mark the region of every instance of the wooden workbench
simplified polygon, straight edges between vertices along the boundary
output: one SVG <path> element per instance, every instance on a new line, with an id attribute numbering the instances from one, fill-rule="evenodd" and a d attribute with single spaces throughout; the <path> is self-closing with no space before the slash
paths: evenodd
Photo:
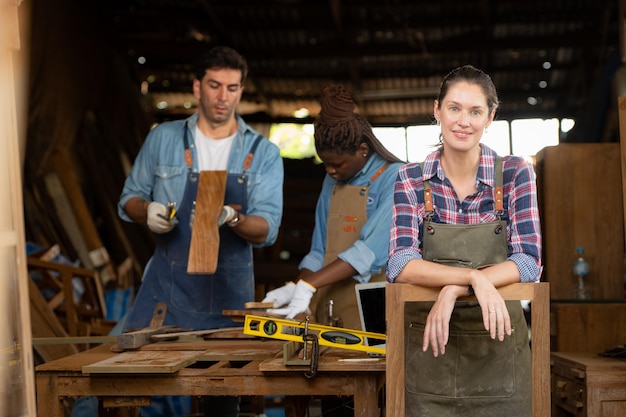
<path id="1" fill-rule="evenodd" d="M 321 347 L 317 375 L 309 380 L 304 374 L 310 366 L 285 365 L 283 355 L 284 341 L 251 339 L 213 340 L 198 340 L 193 341 L 161 342 L 145 346 L 138 350 L 115 353 L 116 344 L 105 344 L 86 351 L 40 365 L 36 369 L 37 409 L 49 417 L 63 417 L 62 401 L 64 397 L 98 396 L 107 407 L 144 405 L 150 396 L 161 395 L 218 396 L 226 395 L 349 396 L 354 397 L 355 417 L 379 417 L 377 390 L 384 384 L 385 359 L 352 362 L 339 360 L 349 358 L 368 358 L 364 352 L 342 349 Z M 186 363 L 179 369 L 166 360 L 173 356 Z M 146 365 L 147 359 L 152 365 Z"/>
<path id="2" fill-rule="evenodd" d="M 584 417 L 622 417 L 626 415 L 626 360 L 604 357 L 592 352 L 551 352 L 552 416 L 559 417 L 563 416 Z"/>

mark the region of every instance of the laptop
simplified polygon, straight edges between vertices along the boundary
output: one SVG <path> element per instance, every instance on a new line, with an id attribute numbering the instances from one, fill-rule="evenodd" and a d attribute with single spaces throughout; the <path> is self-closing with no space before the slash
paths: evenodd
<path id="1" fill-rule="evenodd" d="M 386 281 L 381 282 L 365 283 L 355 285 L 356 296 L 360 318 L 361 327 L 364 331 L 377 333 L 386 334 L 385 289 Z M 366 338 L 364 343 L 369 346 L 385 347 L 385 340 L 370 338 Z"/>

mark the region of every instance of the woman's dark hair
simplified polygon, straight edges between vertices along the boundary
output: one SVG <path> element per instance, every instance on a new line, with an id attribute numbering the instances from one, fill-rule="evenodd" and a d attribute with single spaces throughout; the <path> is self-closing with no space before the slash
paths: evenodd
<path id="1" fill-rule="evenodd" d="M 197 61 L 194 71 L 195 78 L 201 81 L 205 75 L 207 70 L 214 69 L 233 69 L 241 71 L 241 84 L 243 85 L 247 77 L 248 71 L 248 67 L 246 59 L 236 51 L 231 48 L 223 46 L 218 46 L 210 49 L 202 54 Z"/>
<path id="2" fill-rule="evenodd" d="M 316 149 L 318 153 L 325 151 L 331 151 L 339 153 L 355 153 L 362 143 L 367 143 L 371 150 L 390 162 L 403 162 L 384 147 L 380 141 L 376 138 L 368 121 L 361 115 L 354 112 L 355 104 L 349 93 L 341 85 L 332 85 L 324 88 L 320 99 L 321 107 L 320 113 L 314 123 L 314 136 Z"/>
<path id="3" fill-rule="evenodd" d="M 498 107 L 499 103 L 496 88 L 489 75 L 471 65 L 464 65 L 453 70 L 445 76 L 441 84 L 440 92 L 437 98 L 439 107 L 440 107 L 451 85 L 453 85 L 459 82 L 466 82 L 471 84 L 475 84 L 481 87 L 487 99 L 488 108 L 490 113 Z"/>

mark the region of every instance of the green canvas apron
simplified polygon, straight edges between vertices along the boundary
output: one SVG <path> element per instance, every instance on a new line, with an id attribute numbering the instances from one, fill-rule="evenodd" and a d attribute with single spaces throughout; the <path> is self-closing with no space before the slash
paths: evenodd
<path id="1" fill-rule="evenodd" d="M 445 354 L 435 358 L 431 350 L 422 351 L 424 329 L 427 317 L 433 303 L 405 303 L 405 415 L 412 417 L 478 416 L 483 417 L 531 417 L 531 361 L 527 325 L 519 301 L 507 301 L 506 305 L 511 318 L 512 334 L 503 341 L 493 340 L 484 328 L 481 310 L 477 302 L 456 302 L 450 321 L 450 334 Z M 423 259 L 457 267 L 478 268 L 503 262 L 507 257 L 506 223 L 500 219 L 502 213 L 502 161 L 499 157 L 496 162 L 496 209 L 499 219 L 493 222 L 473 225 L 456 225 L 432 223 L 432 199 L 428 182 L 424 182 L 427 217 L 424 224 L 423 243 Z"/>
<path id="2" fill-rule="evenodd" d="M 360 232 L 367 219 L 367 201 L 369 189 L 369 185 L 360 186 L 343 184 L 334 186 L 329 206 L 327 221 L 327 234 L 324 267 L 337 259 L 338 254 L 346 250 L 359 239 Z M 333 325 L 351 329 L 361 330 L 360 320 L 355 290 L 356 281 L 350 278 L 319 288 L 313 298 L 311 304 L 316 322 L 325 325 L 329 325 L 329 302 L 333 300 L 333 316 L 340 320 Z M 385 274 L 383 270 L 380 274 L 373 274 L 369 282 L 385 281 Z M 370 178 L 370 183 L 376 180 L 386 168 L 386 164 Z"/>

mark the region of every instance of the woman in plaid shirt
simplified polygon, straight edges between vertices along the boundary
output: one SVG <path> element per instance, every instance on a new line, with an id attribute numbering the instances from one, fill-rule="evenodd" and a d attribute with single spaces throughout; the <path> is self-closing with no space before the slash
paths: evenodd
<path id="1" fill-rule="evenodd" d="M 444 78 L 439 96 L 434 102 L 434 115 L 441 128 L 440 147 L 428 156 L 422 164 L 407 164 L 400 169 L 396 181 L 387 273 L 387 281 L 442 288 L 435 303 L 409 303 L 407 308 L 406 395 L 406 416 L 468 416 L 531 416 L 530 355 L 527 329 L 520 302 L 504 302 L 496 288 L 517 282 L 537 282 L 541 274 L 541 238 L 535 179 L 532 165 L 522 158 L 513 156 L 501 157 L 480 142 L 483 133 L 494 119 L 498 103 L 496 90 L 489 76 L 480 70 L 468 65 L 454 70 Z M 456 301 L 460 297 L 475 295 L 477 301 Z"/>

